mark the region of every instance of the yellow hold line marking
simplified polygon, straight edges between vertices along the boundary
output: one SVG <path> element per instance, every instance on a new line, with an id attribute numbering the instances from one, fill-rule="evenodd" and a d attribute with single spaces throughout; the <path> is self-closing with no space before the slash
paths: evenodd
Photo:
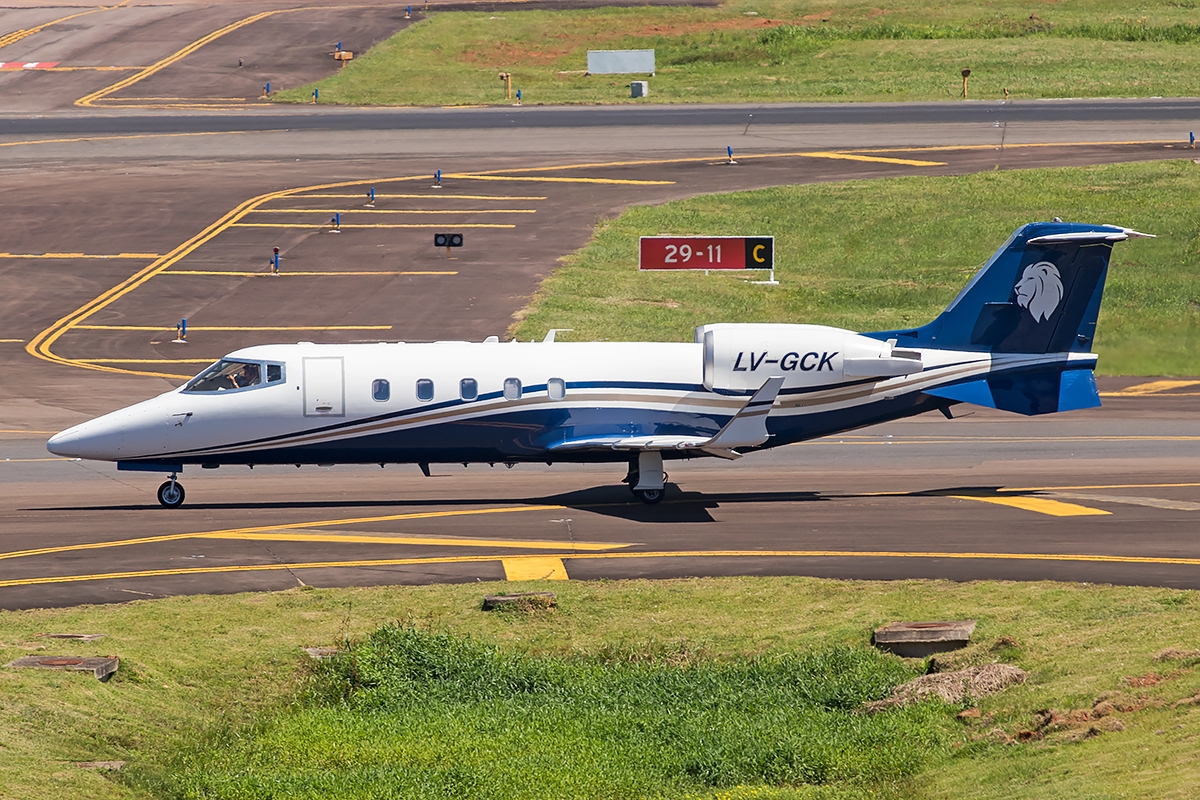
<path id="1" fill-rule="evenodd" d="M 444 227 L 446 223 L 396 223 L 392 224 L 382 223 L 370 224 L 361 223 L 357 224 L 341 224 L 339 229 L 430 229 Z M 278 228 L 301 229 L 332 229 L 330 223 L 317 224 L 295 223 L 239 223 L 231 224 L 230 227 L 247 228 Z M 460 223 L 451 223 L 457 228 L 492 229 L 509 229 L 516 228 L 516 224 Z"/>
<path id="2" fill-rule="evenodd" d="M 1200 566 L 1200 558 L 1119 556 L 1113 555 L 1015 553 L 904 551 L 847 551 L 825 550 L 801 551 L 729 551 L 666 551 L 591 553 L 564 553 L 540 556 L 544 560 L 697 558 L 912 558 L 1093 563 L 1142 564 L 1173 566 Z M 72 583 L 88 581 L 188 575 L 332 568 L 374 568 L 390 566 L 415 566 L 457 563 L 488 563 L 515 559 L 490 555 L 384 559 L 213 566 L 26 578 L 0 581 L 0 588 L 22 586 Z"/>
<path id="3" fill-rule="evenodd" d="M 1117 391 L 1100 393 L 1102 397 L 1122 397 L 1143 396 L 1161 393 L 1174 389 L 1200 385 L 1200 380 L 1158 380 L 1131 386 Z"/>
<path id="4" fill-rule="evenodd" d="M 390 330 L 394 326 L 388 325 L 335 325 L 331 326 L 189 326 L 189 331 L 313 331 L 336 330 Z M 113 330 L 167 332 L 175 330 L 173 326 L 166 327 L 160 326 L 106 325 L 85 325 L 73 326 L 81 330 Z"/>
<path id="5" fill-rule="evenodd" d="M 562 558 L 539 556 L 532 557 L 500 558 L 502 566 L 507 581 L 555 580 L 569 580 Z"/>
<path id="6" fill-rule="evenodd" d="M 798 154 L 806 157 L 883 163 L 922 167 L 943 166 L 946 162 L 929 161 L 860 155 L 855 153 L 835 152 L 809 152 Z"/>
<path id="7" fill-rule="evenodd" d="M 463 509 L 429 512 L 414 512 L 390 515 L 326 520 L 237 528 L 212 531 L 162 535 L 131 539 L 75 544 L 0 553 L 0 560 L 133 545 L 185 540 L 200 538 L 236 539 L 258 534 L 281 531 L 368 524 L 393 521 L 542 511 L 565 509 L 560 505 L 544 505 L 490 508 L 484 509 Z"/>
<path id="8" fill-rule="evenodd" d="M 1056 517 L 1111 515 L 1111 512 L 1070 503 L 1039 497 L 1007 497 L 968 495 L 948 495 L 956 499 L 967 500 L 988 503 L 1016 508 Z"/>
<path id="9" fill-rule="evenodd" d="M 445 174 L 442 178 L 465 180 L 536 182 L 547 182 L 593 184 L 622 185 L 674 185 L 676 181 L 619 179 L 572 177 L 521 176 L 511 175 L 498 175 L 483 173 L 473 173 L 469 174 Z M 571 167 L 561 167 L 557 169 L 567 169 Z"/>
<path id="10" fill-rule="evenodd" d="M 435 200 L 455 199 L 470 200 L 514 201 L 542 201 L 549 198 L 545 196 L 469 195 L 449 194 L 392 194 L 376 193 L 376 199 L 412 199 Z M 352 194 L 311 194 L 297 195 L 295 199 L 317 198 L 322 199 L 366 199 L 366 193 Z"/>
<path id="11" fill-rule="evenodd" d="M 287 209 L 261 208 L 256 209 L 256 213 L 271 214 L 275 213 L 280 214 L 319 213 L 328 214 L 338 213 L 345 214 L 415 214 L 438 215 L 463 214 L 532 214 L 537 213 L 536 209 L 441 209 L 437 210 L 405 209 L 354 208 L 344 209 Z"/>
<path id="12" fill-rule="evenodd" d="M 24 341 L 23 339 L 15 338 L 4 338 L 0 339 L 0 343 L 23 343 Z"/>
<path id="13" fill-rule="evenodd" d="M 434 275 L 458 275 L 458 271 L 300 271 L 281 271 L 279 274 L 268 272 L 216 271 L 192 270 L 168 270 L 162 274 L 169 275 L 202 275 L 248 277 L 302 277 L 377 276 Z M 262 330 L 288 330 L 293 328 L 265 328 Z M 332 329 L 330 328 L 294 328 L 295 330 L 314 329 Z M 346 326 L 345 329 L 353 329 L 353 326 Z M 251 330 L 248 328 L 236 330 Z"/>
<path id="14" fill-rule="evenodd" d="M 0 258 L 23 259 L 146 259 L 159 258 L 161 254 L 141 253 L 121 253 L 110 255 L 75 253 L 58 253 L 24 254 L 0 252 Z"/>

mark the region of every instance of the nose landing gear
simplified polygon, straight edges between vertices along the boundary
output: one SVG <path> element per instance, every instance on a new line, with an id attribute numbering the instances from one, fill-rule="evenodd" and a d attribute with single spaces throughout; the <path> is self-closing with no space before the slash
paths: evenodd
<path id="1" fill-rule="evenodd" d="M 176 473 L 171 473 L 169 480 L 160 485 L 157 491 L 157 498 L 161 505 L 168 508 L 177 508 L 183 504 L 185 496 L 185 492 L 182 484 L 178 483 Z"/>

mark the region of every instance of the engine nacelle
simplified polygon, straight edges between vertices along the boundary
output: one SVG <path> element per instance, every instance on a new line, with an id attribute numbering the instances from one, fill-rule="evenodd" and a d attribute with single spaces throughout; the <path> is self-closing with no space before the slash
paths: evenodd
<path id="1" fill-rule="evenodd" d="M 695 341 L 704 345 L 704 386 L 710 390 L 752 391 L 757 389 L 771 376 L 785 377 L 784 388 L 819 386 L 838 383 L 846 379 L 876 377 L 882 379 L 919 372 L 923 369 L 920 352 L 893 349 L 894 342 L 884 342 L 846 330 L 825 326 L 797 324 L 727 324 L 706 325 L 696 328 Z"/>

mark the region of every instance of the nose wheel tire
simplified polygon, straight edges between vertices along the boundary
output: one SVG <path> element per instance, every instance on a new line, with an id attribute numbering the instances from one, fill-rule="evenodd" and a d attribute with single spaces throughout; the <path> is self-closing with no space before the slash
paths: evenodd
<path id="1" fill-rule="evenodd" d="M 169 480 L 160 485 L 157 491 L 157 498 L 161 505 L 168 508 L 176 508 L 182 505 L 185 497 L 185 492 L 183 486 L 178 482 L 173 480 Z"/>
<path id="2" fill-rule="evenodd" d="M 632 491 L 636 497 L 646 504 L 651 505 L 659 503 L 663 499 L 664 493 L 664 489 L 644 489 Z"/>

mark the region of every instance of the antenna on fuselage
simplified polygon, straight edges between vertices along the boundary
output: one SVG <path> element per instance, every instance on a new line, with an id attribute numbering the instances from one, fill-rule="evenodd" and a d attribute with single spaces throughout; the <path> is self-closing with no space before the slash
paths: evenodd
<path id="1" fill-rule="evenodd" d="M 570 332 L 575 329 L 550 329 L 544 338 L 542 343 L 554 343 L 556 340 L 556 334 L 559 332 Z"/>

